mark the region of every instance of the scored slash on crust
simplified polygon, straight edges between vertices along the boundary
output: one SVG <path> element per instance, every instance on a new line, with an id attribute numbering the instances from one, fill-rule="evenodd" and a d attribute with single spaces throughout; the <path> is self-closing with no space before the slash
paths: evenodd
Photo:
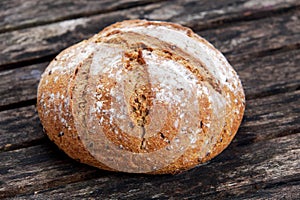
<path id="1" fill-rule="evenodd" d="M 83 162 L 103 169 L 136 173 L 173 173 L 191 168 L 212 158 L 221 152 L 230 142 L 234 136 L 242 119 L 245 106 L 245 100 L 241 83 L 237 75 L 221 53 L 205 40 L 188 29 L 175 24 L 163 22 L 150 22 L 143 20 L 131 20 L 112 25 L 93 37 L 65 50 L 52 61 L 43 75 L 38 90 L 38 110 L 41 121 L 49 137 L 53 141 L 70 156 Z"/>

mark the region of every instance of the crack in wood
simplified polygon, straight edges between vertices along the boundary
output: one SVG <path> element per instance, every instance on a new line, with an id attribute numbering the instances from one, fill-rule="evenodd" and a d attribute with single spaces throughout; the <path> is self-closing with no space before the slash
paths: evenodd
<path id="1" fill-rule="evenodd" d="M 35 98 L 33 99 L 29 99 L 24 101 L 20 101 L 15 103 L 4 105 L 0 105 L 0 112 L 3 111 L 19 108 L 28 106 L 32 105 L 36 105 L 37 101 L 37 99 Z"/>

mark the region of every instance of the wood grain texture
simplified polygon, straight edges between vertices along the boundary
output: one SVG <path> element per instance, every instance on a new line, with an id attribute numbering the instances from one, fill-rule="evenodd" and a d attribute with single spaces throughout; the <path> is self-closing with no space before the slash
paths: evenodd
<path id="1" fill-rule="evenodd" d="M 8 66 L 15 65 L 19 62 L 34 62 L 32 60 L 52 57 L 63 49 L 71 45 L 89 37 L 103 29 L 105 27 L 115 22 L 127 19 L 144 18 L 151 20 L 161 20 L 178 22 L 184 25 L 189 25 L 191 19 L 186 17 L 179 20 L 180 13 L 186 16 L 184 10 L 190 10 L 189 15 L 204 16 L 198 19 L 206 23 L 206 17 L 212 18 L 214 16 L 205 14 L 207 10 L 202 12 L 196 9 L 191 9 L 194 7 L 204 9 L 214 8 L 211 2 L 206 5 L 196 5 L 189 3 L 183 5 L 177 4 L 182 9 L 174 8 L 174 3 L 168 1 L 161 3 L 119 11 L 94 16 L 87 18 L 81 18 L 54 23 L 47 25 L 14 31 L 0 34 L 0 41 L 4 41 L 0 46 L 0 68 L 4 69 Z M 265 47 L 263 49 L 276 48 L 289 45 L 295 41 L 299 41 L 298 27 L 300 26 L 298 18 L 300 14 L 295 11 L 291 14 L 263 19 L 259 22 L 260 26 L 257 26 L 257 21 L 246 22 L 234 28 L 227 30 L 231 32 L 224 33 L 227 27 L 215 30 L 215 33 L 210 31 L 206 32 L 198 32 L 212 42 L 225 53 L 230 53 L 233 55 L 241 53 L 252 53 L 248 50 L 256 51 L 251 49 L 245 47 L 251 47 L 255 44 L 262 47 L 271 34 L 269 30 L 272 29 L 272 32 L 278 33 L 280 37 L 272 40 L 273 44 Z M 220 13 L 215 15 L 216 19 L 221 16 L 229 16 L 233 11 L 235 15 L 243 16 L 245 12 L 251 10 L 251 13 L 257 11 L 261 12 L 262 8 L 248 3 L 248 8 L 232 4 L 237 6 L 227 10 L 215 12 L 211 10 L 210 13 Z M 175 14 L 161 14 L 165 11 L 171 10 L 176 11 Z M 243 37 L 236 40 L 231 40 L 234 35 Z M 215 8 L 219 10 L 228 3 Z M 218 45 L 217 39 L 222 41 L 222 45 Z M 210 20 L 205 26 L 209 27 Z M 272 6 L 276 2 L 270 1 L 274 3 L 268 6 Z M 191 27 L 198 29 L 196 25 Z M 232 43 L 231 47 L 225 47 L 231 44 Z M 226 38 L 226 42 L 222 39 Z"/>
<path id="2" fill-rule="evenodd" d="M 55 1 L 49 0 L 40 1 L 36 0 L 28 0 L 25 2 L 21 0 L 4 0 L 0 2 L 0 32 L 7 32 L 13 30 L 35 26 L 39 25 L 52 23 L 58 21 L 62 21 L 68 19 L 76 18 L 115 11 L 115 10 L 126 9 L 159 1 L 160 0 L 120 0 L 116 1 L 112 0 L 103 0 L 99 1 L 95 0 L 79 0 L 75 1 L 67 0 L 59 0 Z"/>
<path id="3" fill-rule="evenodd" d="M 236 197 L 251 193 L 267 187 L 272 184 L 275 185 L 284 182 L 284 184 L 290 181 L 300 181 L 295 179 L 299 174 L 300 166 L 296 164 L 299 159 L 300 151 L 299 145 L 300 139 L 300 133 L 293 135 L 256 143 L 237 148 L 232 145 L 208 165 L 204 165 L 184 173 L 173 176 L 168 175 L 160 176 L 149 176 L 143 175 L 121 174 L 101 171 L 90 167 L 75 163 L 51 148 L 50 144 L 39 145 L 28 148 L 1 153 L 0 161 L 5 164 L 0 170 L 2 174 L 1 191 L 0 196 L 7 197 L 17 194 L 27 194 L 26 198 L 44 199 L 50 198 L 93 198 L 136 199 L 146 197 L 151 198 L 168 198 L 170 197 L 181 198 L 188 195 L 190 199 L 197 198 L 208 197 L 214 194 L 214 198 Z M 242 188 L 247 186 L 248 190 Z"/>

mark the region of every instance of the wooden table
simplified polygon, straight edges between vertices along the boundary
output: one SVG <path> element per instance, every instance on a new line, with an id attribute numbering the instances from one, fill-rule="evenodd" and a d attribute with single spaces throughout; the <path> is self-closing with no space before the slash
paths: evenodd
<path id="1" fill-rule="evenodd" d="M 52 0 L 1 0 L 0 5 L 0 158 L 0 197 L 9 197 L 24 199 L 72 199 L 76 198 L 117 199 L 254 199 L 300 199 L 300 58 L 300 0 L 294 0 L 198 0 L 177 0 L 173 1 L 157 0 L 119 0 L 92 1 Z M 234 140 L 226 150 L 209 163 L 181 174 L 155 176 L 106 172 L 77 162 L 69 158 L 52 143 L 43 132 L 35 109 L 37 85 L 41 74 L 51 59 L 63 49 L 96 33 L 108 25 L 120 20 L 142 18 L 175 22 L 189 27 L 208 40 L 223 52 L 240 76 L 246 93 L 247 105 L 243 122 Z"/>

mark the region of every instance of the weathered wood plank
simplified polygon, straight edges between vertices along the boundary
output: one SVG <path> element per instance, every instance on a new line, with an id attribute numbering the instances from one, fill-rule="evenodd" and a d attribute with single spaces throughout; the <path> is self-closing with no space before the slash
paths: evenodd
<path id="1" fill-rule="evenodd" d="M 237 147 L 232 145 L 209 164 L 201 166 L 188 172 L 176 175 L 152 176 L 112 173 L 99 170 L 73 162 L 57 151 L 53 150 L 48 144 L 31 147 L 8 152 L 1 152 L 0 162 L 5 164 L 0 167 L 0 171 L 2 175 L 0 194 L 3 197 L 13 196 L 17 194 L 27 194 L 26 198 L 44 199 L 50 198 L 90 198 L 137 199 L 145 197 L 151 198 L 165 198 L 169 197 L 180 198 L 187 196 L 198 199 L 204 197 L 210 197 L 214 194 L 221 196 L 233 197 L 242 194 L 239 189 L 242 188 L 244 193 L 250 190 L 254 192 L 262 188 L 267 188 L 269 184 L 286 183 L 300 178 L 300 168 L 299 161 L 300 149 L 299 145 L 300 139 L 300 133 L 284 137 L 282 137 L 245 146 Z"/>
<path id="2" fill-rule="evenodd" d="M 1 33 L 9 31 L 43 24 L 47 24 L 58 21 L 103 13 L 105 13 L 121 9 L 127 9 L 129 8 L 156 2 L 161 0 L 120 0 L 116 1 L 112 0 L 104 0 L 100 1 L 92 0 L 79 0 L 75 1 L 69 0 L 45 0 L 41 1 L 37 0 L 27 0 L 26 3 L 21 0 L 2 0 L 0 3 L 0 31 Z M 292 1 L 290 5 L 294 5 Z"/>
<path id="3" fill-rule="evenodd" d="M 90 17 L 64 21 L 42 26 L 36 27 L 0 34 L 0 41 L 4 41 L 0 46 L 0 68 L 4 69 L 8 66 L 16 65 L 19 62 L 32 62 L 36 59 L 53 56 L 63 49 L 83 39 L 85 39 L 96 33 L 108 25 L 120 20 L 138 18 L 143 18 L 179 22 L 184 25 L 189 25 L 196 16 L 203 16 L 198 20 L 208 24 L 202 26 L 210 26 L 211 20 L 206 21 L 206 19 L 215 17 L 235 15 L 238 13 L 242 16 L 251 9 L 255 12 L 255 4 L 246 9 L 242 6 L 225 7 L 221 12 L 219 6 L 210 12 L 218 15 L 209 15 L 207 10 L 201 12 L 199 9 L 192 9 L 193 7 L 202 8 L 200 4 L 189 2 L 183 5 L 177 4 L 180 8 L 176 8 L 174 3 L 168 1 L 143 7 L 139 7 Z M 233 55 L 247 53 L 247 54 L 263 50 L 298 44 L 300 39 L 298 27 L 300 26 L 299 21 L 300 12 L 295 11 L 287 14 L 259 20 L 255 21 L 244 22 L 230 28 L 225 27 L 216 30 L 200 31 L 199 33 L 214 43 L 225 53 L 229 53 Z M 213 8 L 214 2 L 210 1 L 203 5 L 205 10 L 209 4 Z M 193 24 L 192 28 L 198 29 L 201 24 Z M 276 1 L 267 1 L 273 5 Z M 260 12 L 264 7 L 258 7 Z M 191 12 L 183 12 L 187 10 L 191 10 Z M 272 41 L 266 44 L 268 40 Z M 172 9 L 174 12 L 169 13 Z M 192 15 L 193 17 L 187 17 Z"/>

